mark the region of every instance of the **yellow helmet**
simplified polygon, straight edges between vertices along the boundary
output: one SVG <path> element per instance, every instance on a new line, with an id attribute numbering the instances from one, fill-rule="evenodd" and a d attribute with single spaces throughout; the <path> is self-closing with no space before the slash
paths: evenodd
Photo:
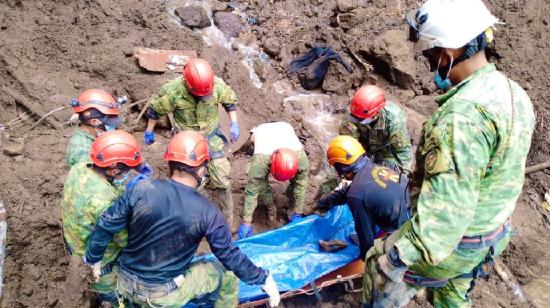
<path id="1" fill-rule="evenodd" d="M 341 135 L 333 138 L 329 144 L 327 151 L 327 157 L 330 165 L 334 165 L 336 163 L 347 165 L 351 165 L 366 152 L 357 139 L 350 136 Z"/>

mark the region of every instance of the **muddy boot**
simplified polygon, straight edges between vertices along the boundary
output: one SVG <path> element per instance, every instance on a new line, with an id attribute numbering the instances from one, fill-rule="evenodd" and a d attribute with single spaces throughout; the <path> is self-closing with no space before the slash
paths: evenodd
<path id="1" fill-rule="evenodd" d="M 274 203 L 270 204 L 266 204 L 267 213 L 268 219 L 268 225 L 271 227 L 277 227 L 277 209 Z"/>
<path id="2" fill-rule="evenodd" d="M 233 234 L 237 232 L 238 226 L 234 219 L 234 205 L 233 200 L 232 193 L 230 188 L 229 188 L 225 190 L 222 190 L 223 194 L 222 199 L 223 213 L 229 225 L 230 229 L 232 233 Z"/>
<path id="3" fill-rule="evenodd" d="M 333 252 L 341 250 L 347 247 L 347 243 L 344 242 L 340 240 L 330 240 L 328 241 L 320 240 L 318 241 L 321 251 L 328 252 Z"/>

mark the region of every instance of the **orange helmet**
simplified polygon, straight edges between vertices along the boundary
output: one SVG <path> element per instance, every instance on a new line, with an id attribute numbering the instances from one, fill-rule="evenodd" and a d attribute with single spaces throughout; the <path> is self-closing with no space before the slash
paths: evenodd
<path id="1" fill-rule="evenodd" d="M 386 102 L 384 93 L 381 89 L 376 86 L 371 85 L 360 87 L 354 95 L 351 102 L 350 109 L 351 114 L 357 118 L 367 120 L 372 118 L 379 114 L 380 110 L 384 107 Z"/>
<path id="2" fill-rule="evenodd" d="M 123 96 L 116 99 L 110 94 L 102 90 L 98 89 L 88 89 L 83 92 L 75 99 L 71 100 L 70 104 L 73 109 L 74 113 L 79 113 L 89 109 L 94 108 L 98 110 L 102 113 L 106 115 L 119 115 L 119 109 L 120 105 L 126 102 L 127 98 Z"/>
<path id="3" fill-rule="evenodd" d="M 142 159 L 140 145 L 134 136 L 129 133 L 120 130 L 104 132 L 97 137 L 91 145 L 90 158 L 95 165 L 101 167 L 109 167 L 117 164 L 118 163 L 122 163 L 130 167 L 136 167 L 141 163 Z"/>
<path id="4" fill-rule="evenodd" d="M 298 168 L 298 160 L 297 156 L 295 152 L 289 149 L 279 149 L 272 154 L 271 159 L 271 173 L 274 178 L 278 181 L 286 181 L 292 179 L 296 175 Z"/>
<path id="5" fill-rule="evenodd" d="M 197 167 L 210 160 L 208 142 L 201 134 L 193 131 L 184 131 L 175 135 L 171 140 L 164 155 L 164 160 L 169 161 L 174 161 L 182 163 L 191 167 Z"/>
<path id="6" fill-rule="evenodd" d="M 212 68 L 206 60 L 197 58 L 191 58 L 186 64 L 183 69 L 183 76 L 186 84 L 191 93 L 195 96 L 201 97 L 210 95 L 213 91 L 214 85 L 214 73 Z"/>

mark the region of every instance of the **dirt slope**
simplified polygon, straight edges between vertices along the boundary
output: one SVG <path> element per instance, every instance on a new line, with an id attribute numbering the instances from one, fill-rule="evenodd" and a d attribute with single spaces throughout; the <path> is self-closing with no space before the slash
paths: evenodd
<path id="1" fill-rule="evenodd" d="M 193 49 L 212 62 L 216 72 L 234 88 L 239 98 L 242 126 L 246 129 L 265 121 L 288 119 L 307 140 L 306 147 L 314 161 L 321 157 L 321 151 L 312 139 L 305 123 L 282 108 L 283 95 L 276 93 L 272 83 L 286 77 L 285 68 L 292 58 L 312 46 L 330 46 L 355 67 L 350 75 L 338 64 L 332 65 L 322 88 L 333 95 L 332 111 L 344 110 L 350 93 L 364 82 L 376 82 L 400 102 L 426 116 L 435 107 L 419 99 L 419 95 L 434 95 L 431 74 L 422 66 L 411 73 L 407 63 L 399 63 L 398 81 L 380 61 L 381 54 L 373 55 L 379 37 L 391 29 L 404 29 L 403 14 L 417 1 L 364 1 L 306 0 L 290 1 L 237 1 L 241 10 L 258 21 L 259 25 L 248 26 L 249 34 L 270 56 L 264 86 L 259 90 L 248 79 L 249 74 L 236 51 L 205 46 L 199 34 L 178 25 L 165 14 L 165 1 L 122 0 L 118 1 L 7 0 L 0 4 L 0 124 L 8 124 L 27 111 L 1 88 L 6 87 L 35 103 L 38 111 L 45 112 L 67 103 L 68 99 L 87 87 L 102 87 L 118 95 L 125 94 L 134 102 L 149 97 L 164 82 L 178 74 L 151 74 L 140 69 L 132 55 L 133 48 L 139 46 L 163 49 Z M 66 126 L 59 131 L 42 124 L 27 137 L 23 155 L 12 157 L 0 153 L 0 197 L 6 205 L 8 218 L 8 240 L 1 307 L 61 307 L 60 297 L 69 262 L 62 244 L 59 201 L 65 176 L 65 148 L 74 127 Z M 528 165 L 550 159 L 550 136 L 546 122 L 550 113 L 547 71 L 550 4 L 544 1 L 489 0 L 488 4 L 493 12 L 507 24 L 499 27 L 491 54 L 493 62 L 528 91 L 537 111 L 537 128 Z M 542 261 L 548 258 L 549 226 L 538 209 L 550 181 L 550 170 L 527 176 L 524 192 L 513 217 L 516 235 L 502 258 L 520 284 L 526 285 L 545 272 L 550 272 L 550 263 Z M 524 306 L 513 296 L 504 283 L 495 276 L 488 282 L 481 282 L 474 294 L 474 304 L 479 307 Z M 246 180 L 244 168 L 246 159 L 241 152 L 233 157 L 234 191 L 238 217 L 242 210 L 243 191 Z M 145 154 L 160 173 L 167 171 L 160 158 L 167 140 L 161 132 L 158 145 L 145 149 Z M 23 127 L 0 130 L 0 146 L 3 150 L 20 137 L 33 121 L 32 116 Z M 346 296 L 320 305 L 311 298 L 287 304 L 291 306 L 347 306 L 351 299 Z M 285 222 L 287 200 L 284 194 L 285 185 L 277 185 L 273 191 L 281 205 L 277 225 Z M 70 117 L 70 111 L 63 111 L 52 118 L 64 124 Z M 137 108 L 124 111 L 127 125 L 137 116 Z M 268 225 L 262 211 L 257 212 L 260 231 Z M 311 187 L 307 206 L 312 205 L 315 187 Z M 142 134 L 138 126 L 136 134 L 141 140 Z M 410 306 L 426 305 L 414 303 Z"/>

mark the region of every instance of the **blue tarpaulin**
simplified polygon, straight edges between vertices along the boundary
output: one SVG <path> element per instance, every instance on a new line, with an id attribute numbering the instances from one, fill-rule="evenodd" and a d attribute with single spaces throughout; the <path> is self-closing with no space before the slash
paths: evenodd
<path id="1" fill-rule="evenodd" d="M 259 234 L 236 242 L 236 244 L 256 265 L 268 270 L 273 276 L 281 292 L 296 290 L 312 282 L 318 278 L 335 270 L 357 259 L 359 255 L 359 248 L 348 239 L 348 235 L 355 232 L 352 216 L 348 206 L 335 206 L 324 216 L 312 215 L 274 230 Z M 239 299 L 241 303 L 249 301 L 261 299 L 266 297 L 260 286 L 250 286 L 240 281 Z M 348 243 L 348 247 L 336 252 L 321 252 L 317 241 L 337 239 Z"/>

